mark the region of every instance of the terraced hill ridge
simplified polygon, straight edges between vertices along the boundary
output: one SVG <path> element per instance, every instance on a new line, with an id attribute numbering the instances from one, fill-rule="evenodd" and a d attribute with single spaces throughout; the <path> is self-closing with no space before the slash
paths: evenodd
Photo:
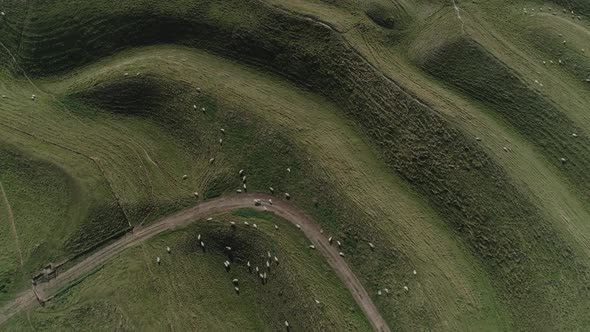
<path id="1" fill-rule="evenodd" d="M 349 0 L 178 0 L 162 1 L 3 0 L 0 6 L 0 330 L 79 330 L 377 331 L 582 331 L 590 329 L 590 22 L 590 6 L 584 1 Z M 206 210 L 217 202 L 241 202 L 222 211 Z M 299 214 L 314 228 L 298 227 Z M 148 229 L 163 233 L 147 239 Z M 183 223 L 168 222 L 184 215 Z"/>

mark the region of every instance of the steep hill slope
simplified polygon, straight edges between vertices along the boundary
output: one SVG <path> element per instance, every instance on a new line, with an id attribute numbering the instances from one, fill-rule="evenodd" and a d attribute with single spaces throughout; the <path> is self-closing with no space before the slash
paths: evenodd
<path id="1" fill-rule="evenodd" d="M 49 260 L 76 259 L 115 236 L 207 199 L 241 190 L 267 192 L 271 186 L 278 199 L 288 196 L 346 248 L 346 258 L 392 328 L 402 330 L 572 330 L 588 328 L 590 264 L 590 177 L 590 145 L 587 116 L 590 39 L 585 3 L 487 1 L 481 4 L 452 1 L 246 1 L 130 1 L 125 3 L 63 0 L 2 3 L 1 36 L 0 114 L 4 150 L 38 158 L 23 165 L 65 178 L 59 183 L 26 181 L 34 176 L 13 165 L 19 176 L 0 175 L 9 203 L 4 203 L 3 226 L 7 231 L 12 223 L 20 240 L 40 218 L 7 212 L 33 204 L 33 195 L 16 195 L 16 186 L 68 188 L 47 193 L 45 206 L 58 201 L 69 216 L 46 215 L 62 229 L 54 234 L 36 235 L 54 246 L 41 257 L 27 253 L 19 269 L 16 245 L 2 257 L 11 279 L 6 282 L 6 299 L 26 287 L 26 276 Z M 385 287 L 408 291 L 386 297 L 377 294 Z M 247 179 L 236 176 L 244 168 Z M 20 242 L 6 234 L 7 241 Z M 408 278 L 416 269 L 418 278 Z"/>

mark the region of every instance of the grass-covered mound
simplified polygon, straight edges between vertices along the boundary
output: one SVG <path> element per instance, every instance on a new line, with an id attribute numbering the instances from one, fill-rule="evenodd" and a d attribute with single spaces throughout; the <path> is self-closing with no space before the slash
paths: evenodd
<path id="1" fill-rule="evenodd" d="M 0 143 L 0 181 L 3 191 L 0 191 L 1 248 L 0 265 L 0 302 L 4 302 L 20 288 L 30 283 L 29 275 L 54 258 L 63 256 L 65 239 L 72 235 L 74 228 L 70 226 L 79 224 L 79 218 L 86 212 L 78 203 L 79 186 L 71 176 L 58 166 L 32 156 L 11 145 Z"/>

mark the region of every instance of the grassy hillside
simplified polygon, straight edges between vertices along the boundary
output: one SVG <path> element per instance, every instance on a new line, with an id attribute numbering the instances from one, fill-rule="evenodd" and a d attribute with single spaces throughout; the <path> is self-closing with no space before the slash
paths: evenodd
<path id="1" fill-rule="evenodd" d="M 390 326 L 410 330 L 573 330 L 588 327 L 590 265 L 587 235 L 589 148 L 584 77 L 587 71 L 586 34 L 565 32 L 573 26 L 522 15 L 529 3 L 510 4 L 500 0 L 483 4 L 434 1 L 396 1 L 342 2 L 298 0 L 287 3 L 272 1 L 175 1 L 86 2 L 63 0 L 18 6 L 16 1 L 4 1 L 6 15 L 0 18 L 2 72 L 0 78 L 2 142 L 61 171 L 68 184 L 47 184 L 52 188 L 68 187 L 47 195 L 76 214 L 63 220 L 63 233 L 46 255 L 31 263 L 30 271 L 47 260 L 84 254 L 109 237 L 132 226 L 145 224 L 201 201 L 245 189 L 236 171 L 246 169 L 248 190 L 286 192 L 330 234 L 342 240 L 349 263 L 368 290 Z M 153 326 L 154 320 L 138 325 L 121 313 L 138 309 L 108 310 L 105 301 L 75 308 L 59 322 L 71 321 L 89 310 L 131 329 Z M 385 298 L 376 294 L 385 284 L 396 291 L 408 287 L 413 291 Z M 33 217 L 22 217 L 16 222 L 18 235 L 34 226 Z M 278 316 L 250 322 L 253 328 L 273 328 Z M 560 46 L 558 37 L 543 38 L 557 24 L 569 42 Z M 542 59 L 563 59 L 561 67 L 543 69 Z M 6 266 L 16 271 L 14 253 L 6 252 Z M 8 179 L 7 198 L 15 194 L 16 180 Z M 586 18 L 575 18 L 575 28 L 585 32 Z M 583 13 L 584 3 L 567 3 Z M 33 198 L 16 196 L 17 205 Z M 375 252 L 368 249 L 368 242 L 377 244 Z M 546 15 L 557 20 L 570 15 Z"/>
<path id="2" fill-rule="evenodd" d="M 295 226 L 270 214 L 242 210 L 233 214 L 216 217 L 214 222 L 198 221 L 185 229 L 161 235 L 138 247 L 131 248 L 102 268 L 62 293 L 45 307 L 31 312 L 32 330 L 49 331 L 57 329 L 77 331 L 82 330 L 104 331 L 159 330 L 163 329 L 245 331 L 275 331 L 284 329 L 284 321 L 288 320 L 293 330 L 304 331 L 337 330 L 368 331 L 370 327 L 351 297 L 318 252 L 308 249 L 308 241 Z M 10 331 L 29 327 L 23 315 L 6 324 L 2 329 Z M 256 266 L 267 272 L 268 280 L 264 285 L 255 270 Z M 259 224 L 258 230 L 241 225 L 245 221 Z M 265 267 L 267 251 L 271 252 L 271 269 Z M 202 251 L 197 238 L 199 234 L 206 245 L 206 251 Z M 231 260 L 230 270 L 226 271 L 223 265 L 224 260 Z M 232 280 L 238 278 L 239 293 L 235 292 Z M 229 225 L 230 220 L 240 225 L 233 231 Z M 246 264 L 249 260 L 253 271 L 249 272 Z M 161 257 L 162 263 L 158 265 L 155 257 Z M 171 248 L 171 255 L 166 252 L 166 246 Z M 232 247 L 229 255 L 226 246 Z M 274 229 L 275 224 L 279 225 L 279 230 Z M 276 255 L 278 264 L 273 260 Z"/>

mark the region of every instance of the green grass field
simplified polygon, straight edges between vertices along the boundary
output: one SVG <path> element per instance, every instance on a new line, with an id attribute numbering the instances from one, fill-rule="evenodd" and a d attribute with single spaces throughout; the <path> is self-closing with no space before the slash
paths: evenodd
<path id="1" fill-rule="evenodd" d="M 307 248 L 308 241 L 294 226 L 271 215 L 247 210 L 214 218 L 214 222 L 198 221 L 187 228 L 161 235 L 127 251 L 96 272 L 61 293 L 49 304 L 30 313 L 33 330 L 99 330 L 103 331 L 124 330 L 153 330 L 166 329 L 181 330 L 274 331 L 283 329 L 285 319 L 297 330 L 318 331 L 325 329 L 359 331 L 368 330 L 369 326 L 361 312 L 339 280 L 317 252 Z M 15 318 L 2 329 L 19 331 L 28 324 L 24 315 Z M 267 272 L 269 282 L 262 284 L 255 270 L 256 266 Z M 203 253 L 197 239 L 200 234 L 208 249 Z M 258 230 L 241 225 L 244 221 L 259 224 Z M 272 254 L 270 271 L 265 266 L 268 250 Z M 229 272 L 224 269 L 223 262 L 229 259 L 231 263 Z M 228 224 L 230 220 L 240 225 L 233 231 Z M 238 278 L 239 294 L 235 292 L 233 281 Z M 250 260 L 253 272 L 249 272 L 246 264 Z M 156 264 L 156 257 L 162 257 L 161 265 Z M 229 257 L 225 246 L 232 246 Z M 171 255 L 166 252 L 167 246 L 171 247 Z M 277 264 L 274 260 L 275 255 L 279 259 Z M 274 229 L 275 224 L 279 225 L 279 230 Z"/>
<path id="2" fill-rule="evenodd" d="M 393 330 L 585 330 L 590 328 L 590 225 L 590 149 L 589 130 L 590 28 L 588 7 L 584 1 L 488 1 L 484 3 L 441 1 L 237 1 L 129 1 L 125 3 L 64 0 L 22 4 L 17 0 L 0 2 L 0 96 L 0 179 L 7 201 L 0 201 L 0 303 L 8 302 L 20 291 L 28 289 L 30 276 L 46 263 L 80 258 L 131 227 L 147 224 L 202 201 L 244 190 L 237 170 L 246 169 L 248 191 L 290 193 L 294 204 L 303 209 L 329 234 L 343 241 L 347 261 Z M 299 257 L 302 237 L 291 230 L 286 238 L 262 237 L 249 233 L 237 239 L 254 256 L 268 245 L 301 268 L 279 272 L 292 283 L 256 287 L 257 292 L 245 292 L 237 298 L 224 279 L 222 251 L 205 255 L 188 249 L 194 232 L 208 233 L 224 242 L 230 237 L 224 227 L 198 223 L 184 230 L 174 231 L 129 250 L 40 309 L 6 322 L 6 329 L 36 329 L 171 330 L 210 329 L 221 323 L 219 330 L 277 330 L 290 313 L 296 330 L 366 330 L 370 328 L 346 291 L 318 256 Z M 167 240 L 180 248 L 176 261 L 154 266 L 154 257 Z M 308 297 L 318 293 L 322 284 L 333 304 L 318 311 Z M 384 286 L 394 291 L 392 296 L 376 295 Z M 274 297 L 281 286 L 289 296 Z M 220 314 L 231 307 L 237 308 L 229 317 Z M 215 279 L 208 290 L 197 285 Z"/>

